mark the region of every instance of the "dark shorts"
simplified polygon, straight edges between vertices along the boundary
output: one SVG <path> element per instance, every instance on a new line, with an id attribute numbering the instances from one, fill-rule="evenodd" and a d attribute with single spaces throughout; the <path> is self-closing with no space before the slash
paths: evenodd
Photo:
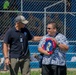
<path id="1" fill-rule="evenodd" d="M 66 66 L 62 66 L 52 65 L 42 65 L 42 75 L 67 75 Z"/>

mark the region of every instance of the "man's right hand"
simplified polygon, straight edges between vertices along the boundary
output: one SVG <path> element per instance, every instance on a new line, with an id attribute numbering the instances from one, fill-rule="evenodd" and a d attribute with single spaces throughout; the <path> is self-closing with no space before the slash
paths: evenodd
<path id="1" fill-rule="evenodd" d="M 44 50 L 44 54 L 49 56 L 50 54 L 50 52 L 49 54 L 47 50 Z"/>
<path id="2" fill-rule="evenodd" d="M 10 62 L 9 58 L 6 58 L 5 60 L 5 64 L 8 65 L 10 64 Z"/>

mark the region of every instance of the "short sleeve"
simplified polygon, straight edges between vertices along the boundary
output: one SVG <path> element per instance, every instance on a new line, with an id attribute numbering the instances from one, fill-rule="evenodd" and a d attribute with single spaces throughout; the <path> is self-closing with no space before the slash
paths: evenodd
<path id="1" fill-rule="evenodd" d="M 5 33 L 4 42 L 4 43 L 8 43 L 9 44 L 10 43 L 10 39 L 11 35 L 9 34 L 11 34 L 11 30 L 9 30 Z"/>
<path id="2" fill-rule="evenodd" d="M 42 48 L 42 47 L 45 43 L 45 41 L 46 37 L 44 36 L 40 41 L 38 47 L 38 48 Z"/>
<path id="3" fill-rule="evenodd" d="M 69 45 L 69 43 L 67 39 L 64 35 L 58 35 L 56 38 L 56 40 L 60 43 L 67 45 Z"/>

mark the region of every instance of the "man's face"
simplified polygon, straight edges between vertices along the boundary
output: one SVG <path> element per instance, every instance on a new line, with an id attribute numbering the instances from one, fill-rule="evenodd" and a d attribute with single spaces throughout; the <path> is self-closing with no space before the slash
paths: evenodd
<path id="1" fill-rule="evenodd" d="M 24 28 L 25 26 L 26 25 L 20 22 L 17 24 L 19 24 L 19 28 Z"/>
<path id="2" fill-rule="evenodd" d="M 56 29 L 55 27 L 54 29 L 52 24 L 48 24 L 47 27 L 47 33 L 50 35 L 54 35 L 56 33 Z"/>

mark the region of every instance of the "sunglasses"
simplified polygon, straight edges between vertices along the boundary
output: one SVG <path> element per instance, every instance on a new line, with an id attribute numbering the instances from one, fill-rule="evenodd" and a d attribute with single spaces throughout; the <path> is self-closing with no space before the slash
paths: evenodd
<path id="1" fill-rule="evenodd" d="M 50 30 L 52 28 L 46 28 Z"/>

